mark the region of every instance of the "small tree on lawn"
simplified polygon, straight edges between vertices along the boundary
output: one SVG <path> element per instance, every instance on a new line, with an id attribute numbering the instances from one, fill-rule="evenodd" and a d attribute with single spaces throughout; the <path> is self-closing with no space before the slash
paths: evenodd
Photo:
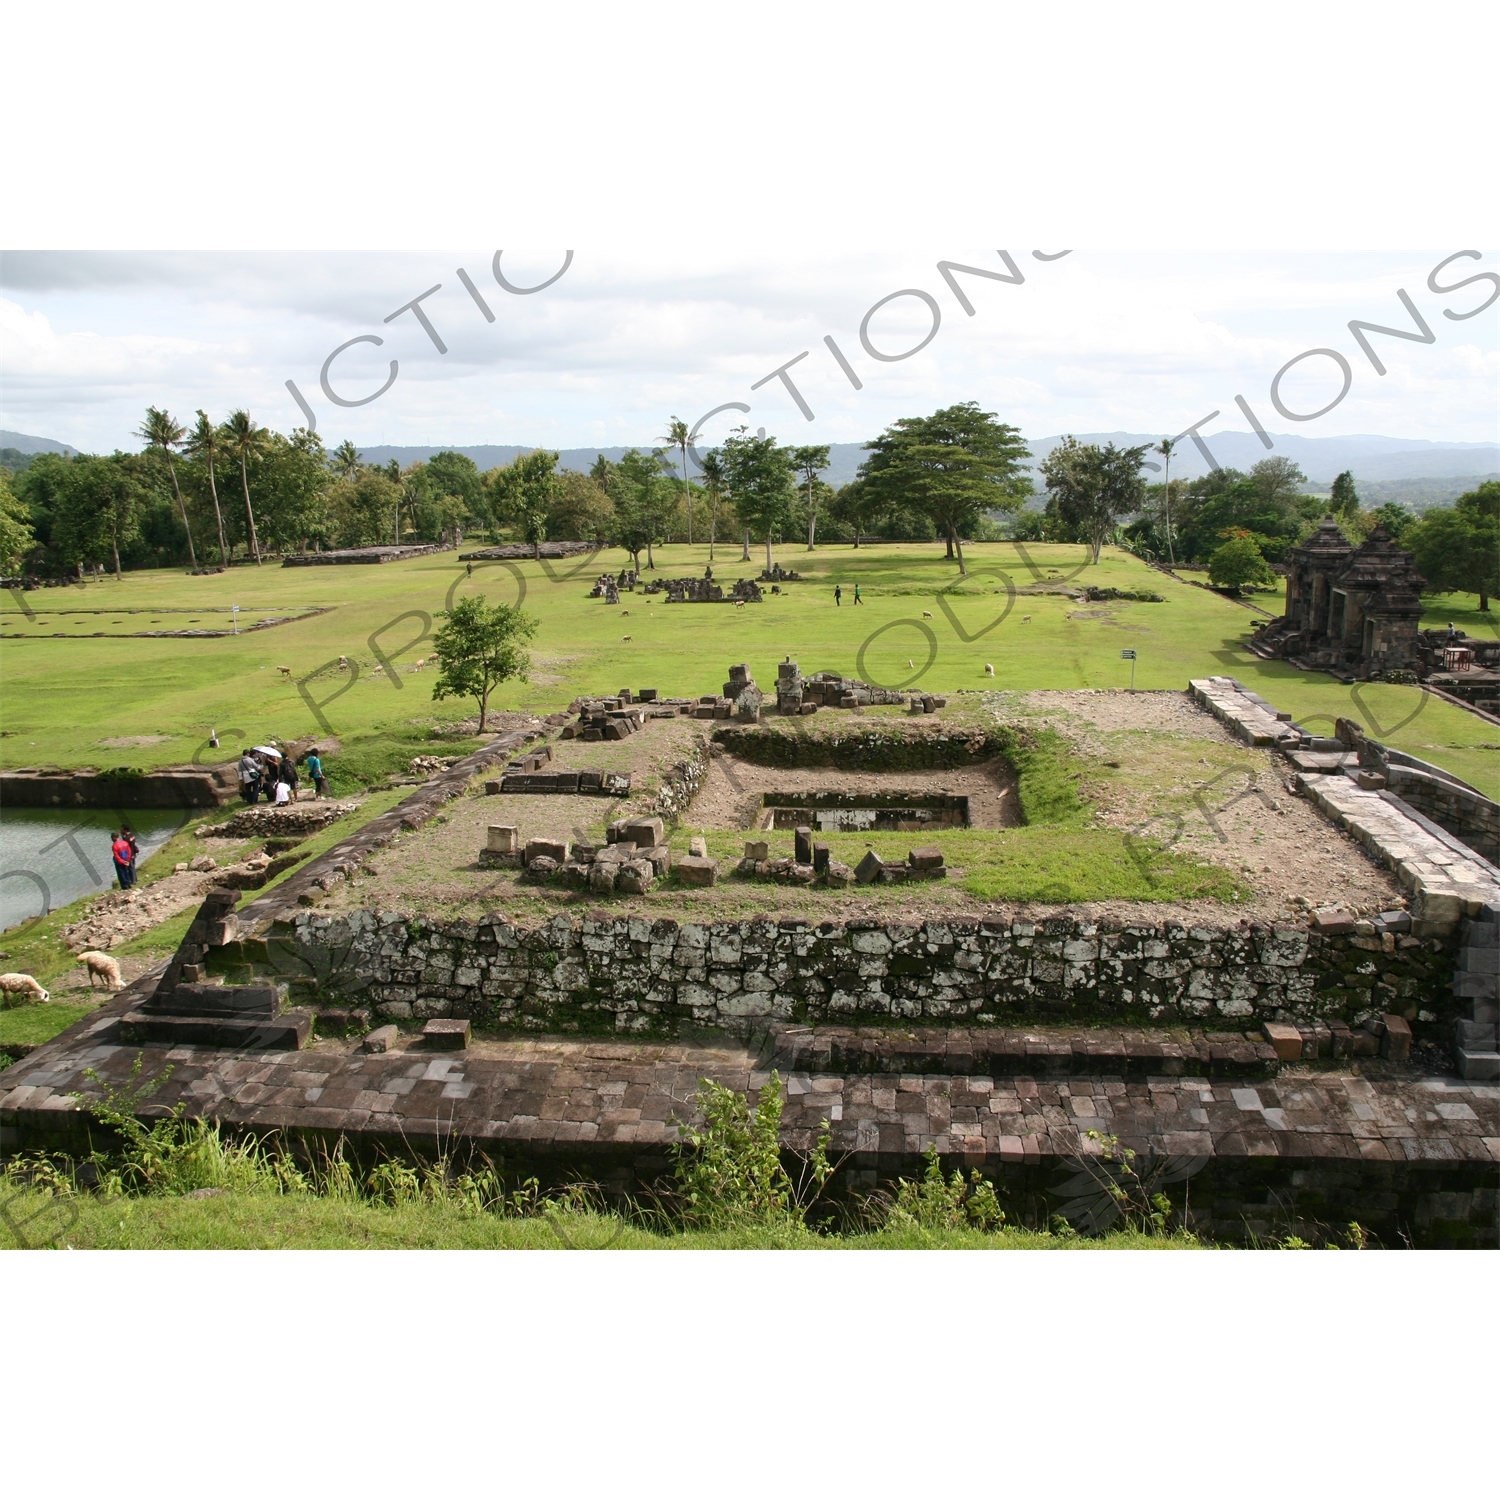
<path id="1" fill-rule="evenodd" d="M 474 698 L 479 706 L 479 733 L 484 733 L 490 695 L 499 684 L 512 679 L 526 680 L 531 660 L 522 648 L 534 635 L 539 623 L 518 607 L 502 603 L 488 607 L 482 594 L 459 599 L 452 608 L 438 617 L 446 621 L 435 637 L 434 651 L 441 669 L 432 691 L 434 701 L 453 696 Z"/>
<path id="2" fill-rule="evenodd" d="M 1257 543 L 1248 534 L 1234 535 L 1210 556 L 1208 569 L 1211 582 L 1218 587 L 1237 591 L 1250 584 L 1274 584 L 1274 578 Z"/>

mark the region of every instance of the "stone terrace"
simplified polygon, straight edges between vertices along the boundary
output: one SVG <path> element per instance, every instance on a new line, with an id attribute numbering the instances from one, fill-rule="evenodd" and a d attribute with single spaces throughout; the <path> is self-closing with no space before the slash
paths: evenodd
<path id="1" fill-rule="evenodd" d="M 71 1091 L 92 1092 L 85 1069 L 120 1087 L 140 1054 L 145 1078 L 173 1072 L 151 1102 L 153 1111 L 179 1102 L 237 1128 L 310 1133 L 398 1151 L 472 1145 L 505 1162 L 507 1169 L 558 1180 L 575 1171 L 625 1187 L 648 1184 L 666 1173 L 677 1120 L 690 1119 L 700 1078 L 743 1091 L 761 1087 L 771 1067 L 787 1062 L 783 1145 L 806 1150 L 827 1120 L 850 1185 L 863 1187 L 918 1168 L 920 1153 L 933 1147 L 954 1165 L 979 1168 L 1038 1205 L 1094 1191 L 1079 1159 L 1098 1154 L 1091 1129 L 1151 1154 L 1169 1181 L 1191 1179 L 1196 1224 L 1218 1238 L 1289 1232 L 1311 1222 L 1339 1225 L 1355 1217 L 1389 1243 L 1495 1244 L 1497 1163 L 1500 1159 L 1500 1088 L 1418 1076 L 1387 1078 L 1305 1070 L 1280 1078 L 980 1076 L 947 1072 L 824 1072 L 796 1069 L 797 1053 L 816 1041 L 807 1033 L 704 1045 L 537 1039 L 475 1043 L 467 1052 L 433 1052 L 414 1040 L 406 1049 L 373 1055 L 333 1040 L 298 1053 L 237 1054 L 206 1049 L 121 1046 L 117 1017 L 140 998 L 147 980 L 6 1073 L 0 1103 L 0 1144 L 11 1150 L 75 1139 L 83 1119 Z"/>

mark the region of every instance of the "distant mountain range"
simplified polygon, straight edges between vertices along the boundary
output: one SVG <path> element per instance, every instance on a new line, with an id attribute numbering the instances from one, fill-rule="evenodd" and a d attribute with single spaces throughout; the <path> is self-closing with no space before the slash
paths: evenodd
<path id="1" fill-rule="evenodd" d="M 1229 431 L 1205 435 L 1205 441 L 1220 466 L 1247 470 L 1264 456 L 1279 455 L 1293 459 L 1306 474 L 1311 492 L 1325 492 L 1337 473 L 1352 470 L 1363 501 L 1374 504 L 1396 501 L 1418 509 L 1446 502 L 1486 479 L 1500 479 L 1500 444 L 1439 442 L 1370 436 L 1318 437 L 1273 433 L 1274 448 L 1268 451 L 1254 434 Z M 378 445 L 360 450 L 366 463 L 384 464 L 395 458 L 404 466 L 449 450 L 470 457 L 482 471 L 505 464 L 534 449 L 527 445 Z M 836 487 L 852 480 L 866 453 L 863 443 L 830 444 L 830 464 L 823 477 Z M 26 454 L 45 452 L 72 453 L 78 450 L 53 440 L 0 430 L 0 446 Z M 561 449 L 561 468 L 586 472 L 600 455 L 617 462 L 628 449 L 622 447 Z M 1190 440 L 1185 440 L 1173 456 L 1172 473 L 1187 480 L 1208 472 L 1208 464 Z M 1167 435 L 1118 432 L 1076 432 L 1079 441 L 1112 442 L 1122 446 L 1154 445 Z M 1044 459 L 1063 437 L 1056 435 L 1030 441 L 1033 465 Z"/>

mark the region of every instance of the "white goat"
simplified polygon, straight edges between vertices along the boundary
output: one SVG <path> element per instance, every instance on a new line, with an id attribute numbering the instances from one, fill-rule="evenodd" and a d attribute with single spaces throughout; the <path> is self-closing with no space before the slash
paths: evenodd
<path id="1" fill-rule="evenodd" d="M 96 977 L 104 979 L 107 990 L 116 991 L 123 988 L 124 983 L 119 962 L 111 955 L 95 950 L 89 950 L 79 954 L 76 961 L 87 966 L 91 989 Z"/>
<path id="2" fill-rule="evenodd" d="M 49 992 L 39 984 L 32 975 L 20 973 L 0 974 L 0 1002 L 7 1006 L 16 1003 L 10 997 L 20 995 L 27 997 L 20 1003 L 29 1004 L 39 1001 L 44 1003 L 50 1000 Z"/>

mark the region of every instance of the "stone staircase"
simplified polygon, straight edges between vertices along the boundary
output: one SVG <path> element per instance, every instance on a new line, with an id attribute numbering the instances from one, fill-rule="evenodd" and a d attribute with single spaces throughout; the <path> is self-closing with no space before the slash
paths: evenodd
<path id="1" fill-rule="evenodd" d="M 1460 1075 L 1467 1081 L 1500 1082 L 1500 1041 L 1497 1037 L 1497 1025 L 1500 1021 L 1500 902 L 1490 901 L 1485 904 L 1478 915 L 1465 921 L 1454 984 L 1454 995 L 1469 1002 L 1471 1015 L 1456 1022 L 1455 1054 Z"/>
<path id="2" fill-rule="evenodd" d="M 243 951 L 235 908 L 240 894 L 237 890 L 217 888 L 209 892 L 151 997 L 120 1019 L 121 1038 L 128 1044 L 186 1045 L 241 1050 L 300 1050 L 313 1031 L 310 1011 L 285 1008 L 289 985 L 273 976 L 258 975 L 243 967 Z M 239 970 L 248 983 L 226 983 Z"/>

